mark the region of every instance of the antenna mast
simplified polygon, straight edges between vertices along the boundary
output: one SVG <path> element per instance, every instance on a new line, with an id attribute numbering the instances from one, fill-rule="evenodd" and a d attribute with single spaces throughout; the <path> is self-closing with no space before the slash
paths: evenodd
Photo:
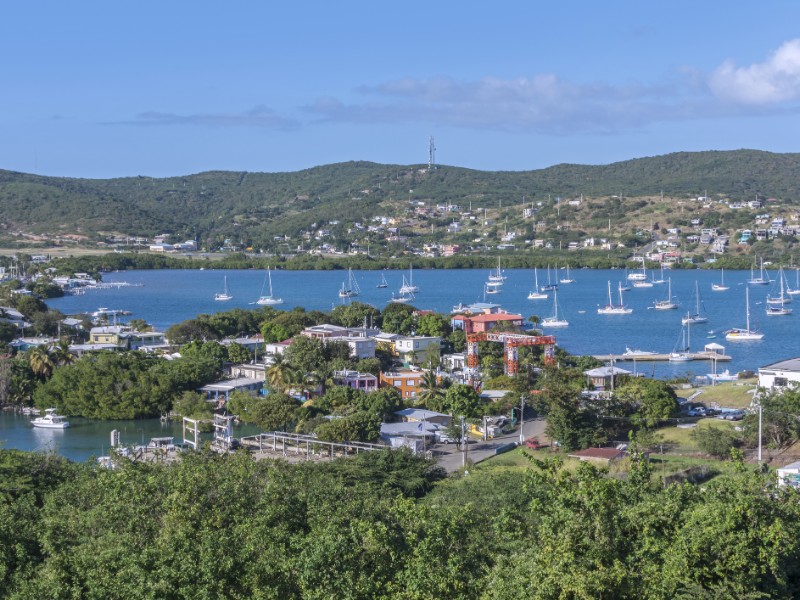
<path id="1" fill-rule="evenodd" d="M 434 142 L 434 137 L 430 135 L 429 142 L 429 163 L 428 170 L 431 171 L 436 169 L 435 156 L 435 150 L 436 150 Z"/>

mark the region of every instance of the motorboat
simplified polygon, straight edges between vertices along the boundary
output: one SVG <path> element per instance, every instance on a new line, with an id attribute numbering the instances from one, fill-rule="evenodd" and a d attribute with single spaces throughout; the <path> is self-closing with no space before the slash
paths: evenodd
<path id="1" fill-rule="evenodd" d="M 632 349 L 626 346 L 626 350 L 622 355 L 628 357 L 632 357 L 653 356 L 659 354 L 654 351 L 649 351 L 637 349 Z"/>
<path id="2" fill-rule="evenodd" d="M 45 410 L 45 414 L 34 419 L 31 422 L 34 427 L 50 429 L 64 429 L 70 426 L 69 421 L 65 417 L 57 415 L 55 408 L 50 408 Z"/>

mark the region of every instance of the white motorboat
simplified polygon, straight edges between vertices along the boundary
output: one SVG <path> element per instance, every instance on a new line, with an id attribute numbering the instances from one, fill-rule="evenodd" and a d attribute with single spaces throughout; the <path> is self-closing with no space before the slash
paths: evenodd
<path id="1" fill-rule="evenodd" d="M 262 286 L 262 291 L 261 295 L 255 303 L 259 305 L 267 305 L 267 306 L 284 304 L 282 298 L 276 297 L 273 294 L 271 276 L 271 272 L 268 266 L 267 271 L 267 275 L 264 283 Z M 268 284 L 269 294 L 264 296 L 264 287 Z"/>
<path id="2" fill-rule="evenodd" d="M 725 369 L 721 374 L 711 373 L 706 376 L 711 380 L 716 382 L 720 382 L 735 381 L 739 379 L 738 373 L 731 374 L 729 370 Z"/>
<path id="3" fill-rule="evenodd" d="M 653 356 L 659 354 L 654 351 L 649 351 L 637 349 L 632 349 L 626 346 L 626 350 L 622 355 L 628 357 L 632 357 Z"/>
<path id="4" fill-rule="evenodd" d="M 632 314 L 633 309 L 625 307 L 622 300 L 622 287 L 620 283 L 618 287 L 619 299 L 619 304 L 617 305 L 613 304 L 611 293 L 610 281 L 608 281 L 608 303 L 606 306 L 597 308 L 597 313 L 606 315 L 615 314 Z"/>
<path id="5" fill-rule="evenodd" d="M 733 341 L 757 341 L 763 339 L 764 334 L 751 329 L 750 324 L 749 299 L 749 288 L 746 288 L 746 328 L 734 328 L 725 332 L 726 336 L 726 340 Z"/>
<path id="6" fill-rule="evenodd" d="M 531 300 L 547 299 L 549 297 L 548 294 L 541 292 L 539 287 L 538 280 L 538 272 L 536 268 L 534 268 L 534 286 L 532 291 L 528 295 L 528 299 Z"/>
<path id="7" fill-rule="evenodd" d="M 215 301 L 227 301 L 232 299 L 233 297 L 229 292 L 227 285 L 227 276 L 224 276 L 224 290 L 220 293 L 216 293 L 214 297 Z"/>
<path id="8" fill-rule="evenodd" d="M 65 417 L 57 415 L 55 408 L 50 408 L 45 410 L 45 415 L 35 418 L 31 422 L 34 427 L 50 429 L 64 429 L 70 426 L 69 422 Z"/>
<path id="9" fill-rule="evenodd" d="M 490 285 L 501 286 L 505 282 L 506 278 L 501 268 L 500 260 L 498 257 L 498 265 L 496 271 L 491 271 L 488 277 L 488 281 Z"/>

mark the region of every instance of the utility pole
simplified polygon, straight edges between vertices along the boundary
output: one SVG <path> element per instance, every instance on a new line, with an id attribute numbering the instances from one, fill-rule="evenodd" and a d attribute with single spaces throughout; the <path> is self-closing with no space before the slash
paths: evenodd
<path id="1" fill-rule="evenodd" d="M 758 460 L 759 464 L 762 464 L 762 404 L 759 398 L 758 411 L 759 409 L 758 434 Z"/>
<path id="2" fill-rule="evenodd" d="M 526 395 L 522 394 L 520 400 L 520 435 L 519 433 L 520 441 L 521 446 L 524 442 L 524 412 L 525 396 Z"/>
<path id="3" fill-rule="evenodd" d="M 462 467 L 466 469 L 466 460 L 467 442 L 466 437 L 464 417 L 462 416 L 460 417 L 461 425 L 461 441 L 464 446 L 464 450 L 462 453 Z"/>

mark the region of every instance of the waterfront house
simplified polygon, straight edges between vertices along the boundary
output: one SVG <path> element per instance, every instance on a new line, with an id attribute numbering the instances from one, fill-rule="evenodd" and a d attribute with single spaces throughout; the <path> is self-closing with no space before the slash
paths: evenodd
<path id="1" fill-rule="evenodd" d="M 252 392 L 261 392 L 264 388 L 264 380 L 244 377 L 212 383 L 201 387 L 198 391 L 205 395 L 207 402 L 213 403 L 216 407 L 221 408 L 226 404 L 229 399 L 231 392 L 235 391 Z"/>
<path id="2" fill-rule="evenodd" d="M 767 365 L 758 369 L 758 386 L 768 390 L 779 390 L 794 387 L 800 384 L 800 357 L 796 357 Z"/>

